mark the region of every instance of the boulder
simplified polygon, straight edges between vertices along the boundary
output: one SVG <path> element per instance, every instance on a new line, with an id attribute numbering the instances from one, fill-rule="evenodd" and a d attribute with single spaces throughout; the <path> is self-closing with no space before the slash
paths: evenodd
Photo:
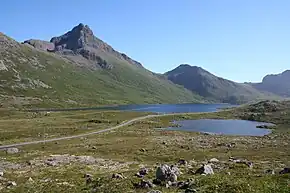
<path id="1" fill-rule="evenodd" d="M 148 192 L 146 193 L 163 193 L 161 191 L 157 190 L 152 190 Z"/>
<path id="2" fill-rule="evenodd" d="M 181 174 L 180 170 L 175 166 L 173 166 L 173 165 L 169 167 L 168 165 L 164 164 L 163 164 L 157 168 L 156 173 L 156 179 L 163 181 L 172 181 L 170 180 L 174 181 L 172 182 L 177 181 L 177 177 Z"/>
<path id="3" fill-rule="evenodd" d="M 209 163 L 218 163 L 220 161 L 218 159 L 214 158 L 213 158 L 209 160 Z"/>
<path id="4" fill-rule="evenodd" d="M 195 172 L 195 174 L 199 174 L 208 175 L 214 174 L 214 172 L 210 164 L 205 164 Z"/>
<path id="5" fill-rule="evenodd" d="M 14 181 L 10 181 L 7 183 L 7 187 L 17 186 L 17 183 Z"/>
<path id="6" fill-rule="evenodd" d="M 189 163 L 184 159 L 179 159 L 178 164 L 181 165 L 187 165 Z"/>
<path id="7" fill-rule="evenodd" d="M 289 174 L 290 172 L 290 168 L 285 168 L 278 173 L 280 174 Z"/>
<path id="8" fill-rule="evenodd" d="M 122 174 L 118 173 L 115 174 L 114 175 L 113 173 L 112 178 L 117 179 L 124 179 L 124 176 Z"/>
<path id="9" fill-rule="evenodd" d="M 19 153 L 19 149 L 17 148 L 8 148 L 6 151 L 7 154 L 14 154 Z"/>
<path id="10" fill-rule="evenodd" d="M 143 177 L 148 174 L 149 170 L 146 168 L 141 168 L 139 172 L 134 175 L 138 177 L 140 178 L 144 178 Z"/>
<path id="11" fill-rule="evenodd" d="M 2 171 L 0 171 L 0 177 L 3 177 L 4 176 L 4 172 Z"/>
<path id="12" fill-rule="evenodd" d="M 275 171 L 271 169 L 269 169 L 265 171 L 265 174 L 269 174 L 274 175 L 275 173 Z"/>
<path id="13" fill-rule="evenodd" d="M 150 180 L 146 180 L 142 179 L 139 183 L 135 184 L 136 189 L 137 188 L 141 188 L 145 189 L 154 188 L 155 186 Z"/>

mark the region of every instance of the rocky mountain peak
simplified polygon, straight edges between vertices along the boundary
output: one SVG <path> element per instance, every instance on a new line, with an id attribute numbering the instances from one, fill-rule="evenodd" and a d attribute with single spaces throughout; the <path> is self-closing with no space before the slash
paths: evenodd
<path id="1" fill-rule="evenodd" d="M 81 23 L 79 25 L 75 26 L 72 30 L 61 36 L 57 37 L 53 37 L 50 41 L 50 42 L 54 43 L 56 51 L 61 51 L 65 49 L 76 51 L 79 49 L 83 48 L 87 46 L 93 45 L 96 38 L 94 36 L 93 32 L 89 27 L 88 25 L 85 25 Z"/>

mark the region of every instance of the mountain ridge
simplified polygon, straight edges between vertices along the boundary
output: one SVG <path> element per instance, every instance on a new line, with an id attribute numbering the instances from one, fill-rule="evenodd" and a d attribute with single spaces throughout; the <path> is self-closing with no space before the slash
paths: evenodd
<path id="1" fill-rule="evenodd" d="M 216 76 L 200 67 L 196 66 L 192 66 L 188 64 L 182 64 L 174 69 L 163 74 L 170 80 L 174 83 L 181 85 L 195 93 L 214 101 L 219 102 L 232 103 L 236 104 L 244 103 L 255 100 L 259 99 L 275 98 L 274 94 L 266 93 L 262 93 L 259 91 L 253 88 L 249 85 L 241 83 L 239 83 Z"/>
<path id="2" fill-rule="evenodd" d="M 174 84 L 166 79 L 162 79 L 153 73 L 141 66 L 133 62 L 122 53 L 117 54 L 113 48 L 106 51 L 109 45 L 98 41 L 88 33 L 88 37 L 80 36 L 73 40 L 80 47 L 65 47 L 69 40 L 60 35 L 57 39 L 52 40 L 54 45 L 60 46 L 65 49 L 60 49 L 56 50 L 55 47 L 47 50 L 47 46 L 51 46 L 50 42 L 38 40 L 29 40 L 22 44 L 1 33 L 0 36 L 0 75 L 1 79 L 0 90 L 0 101 L 2 107 L 15 106 L 32 108 L 47 107 L 72 107 L 104 105 L 114 104 L 153 103 L 175 103 L 194 102 L 199 103 L 204 101 L 202 97 L 196 95 L 182 87 Z M 89 50 L 85 53 L 83 50 Z M 91 42 L 87 42 L 88 38 Z"/>
<path id="3" fill-rule="evenodd" d="M 286 70 L 281 73 L 277 74 L 271 74 L 267 75 L 263 78 L 262 82 L 258 83 L 246 83 L 248 84 L 259 90 L 264 91 L 271 92 L 280 96 L 285 97 L 290 97 L 290 70 Z"/>

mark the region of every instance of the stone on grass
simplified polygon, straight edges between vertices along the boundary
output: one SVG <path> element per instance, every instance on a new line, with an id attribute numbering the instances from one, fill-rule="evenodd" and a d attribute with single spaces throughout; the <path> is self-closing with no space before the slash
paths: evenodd
<path id="1" fill-rule="evenodd" d="M 280 174 L 289 174 L 290 172 L 290 168 L 285 168 L 278 173 Z"/>
<path id="2" fill-rule="evenodd" d="M 92 183 L 93 179 L 93 176 L 90 174 L 84 174 L 84 178 L 86 179 L 86 184 L 88 184 Z"/>
<path id="3" fill-rule="evenodd" d="M 209 175 L 214 174 L 214 172 L 210 164 L 205 164 L 194 173 L 196 174 Z"/>
<path id="4" fill-rule="evenodd" d="M 17 148 L 8 148 L 6 151 L 7 154 L 14 154 L 19 153 L 19 149 Z"/>
<path id="5" fill-rule="evenodd" d="M 218 163 L 220 161 L 218 159 L 214 158 L 213 158 L 209 160 L 209 163 Z"/>
<path id="6" fill-rule="evenodd" d="M 185 190 L 185 193 L 196 193 L 197 191 L 198 190 L 194 189 L 189 188 Z"/>
<path id="7" fill-rule="evenodd" d="M 161 191 L 157 190 L 152 190 L 148 192 L 146 193 L 163 193 Z"/>
<path id="8" fill-rule="evenodd" d="M 10 187 L 17 186 L 17 183 L 14 181 L 10 181 L 7 183 L 7 187 Z"/>
<path id="9" fill-rule="evenodd" d="M 188 164 L 186 160 L 184 159 L 179 159 L 178 164 L 181 165 L 187 165 Z"/>
<path id="10" fill-rule="evenodd" d="M 174 182 L 177 181 L 177 177 L 181 174 L 180 169 L 179 171 L 178 167 L 171 165 L 173 166 L 169 166 L 165 164 L 163 164 L 157 168 L 156 173 L 156 179 L 162 181 L 170 181 Z"/>
<path id="11" fill-rule="evenodd" d="M 275 173 L 275 171 L 271 169 L 269 169 L 265 171 L 265 174 L 270 174 L 274 175 Z"/>
<path id="12" fill-rule="evenodd" d="M 139 183 L 135 184 L 136 189 L 137 188 L 141 188 L 145 189 L 154 188 L 155 186 L 150 180 L 146 180 L 142 179 Z"/>
<path id="13" fill-rule="evenodd" d="M 122 174 L 118 173 L 115 174 L 114 175 L 113 173 L 112 178 L 117 179 L 124 179 L 124 176 Z"/>

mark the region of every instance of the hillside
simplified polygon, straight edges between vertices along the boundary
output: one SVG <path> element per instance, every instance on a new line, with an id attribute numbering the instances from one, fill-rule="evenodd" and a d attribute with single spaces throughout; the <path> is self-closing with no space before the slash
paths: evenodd
<path id="1" fill-rule="evenodd" d="M 290 97 L 290 70 L 287 70 L 279 74 L 273 75 L 268 75 L 264 77 L 261 83 L 250 83 L 250 85 L 257 89 L 262 91 L 266 91 L 274 93 L 283 97 Z"/>
<path id="2" fill-rule="evenodd" d="M 251 101 L 267 98 L 276 98 L 274 95 L 260 92 L 249 85 L 237 83 L 235 82 L 218 77 L 199 67 L 187 65 L 188 64 L 184 64 L 179 66 L 171 71 L 164 74 L 168 79 L 177 84 L 181 85 L 190 90 L 196 93 L 213 101 L 218 102 L 237 104 L 245 103 Z"/>
<path id="3" fill-rule="evenodd" d="M 13 106 L 38 107 L 62 107 L 85 106 L 95 106 L 105 104 L 146 103 L 171 103 L 194 102 L 201 102 L 202 98 L 194 94 L 180 86 L 178 86 L 165 79 L 161 79 L 156 75 L 142 67 L 140 63 L 117 51 L 107 44 L 96 38 L 88 26 L 80 24 L 71 31 L 62 36 L 53 38 L 50 42 L 39 40 L 29 40 L 21 44 L 1 33 L 0 36 L 0 75 L 1 79 L 0 90 L 0 101 L 2 107 Z"/>

